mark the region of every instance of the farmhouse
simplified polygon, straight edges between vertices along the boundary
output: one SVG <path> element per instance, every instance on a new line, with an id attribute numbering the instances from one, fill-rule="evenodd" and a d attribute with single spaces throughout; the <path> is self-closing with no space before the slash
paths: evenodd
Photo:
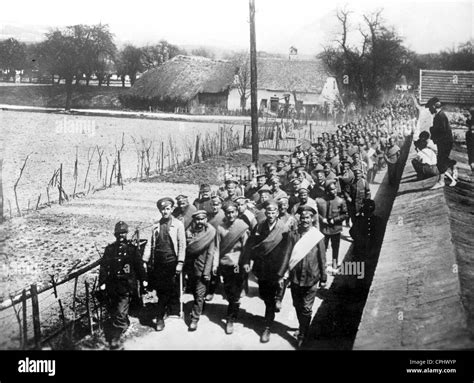
<path id="1" fill-rule="evenodd" d="M 332 105 L 339 97 L 339 92 L 335 77 L 331 76 L 324 66 L 322 61 L 314 60 L 299 60 L 294 57 L 290 59 L 268 58 L 258 58 L 257 65 L 257 82 L 258 104 L 261 109 L 273 112 L 277 112 L 280 104 L 285 104 L 287 100 L 289 104 L 297 109 L 304 108 L 306 113 L 311 113 L 316 106 L 323 107 L 325 103 Z M 240 108 L 240 95 L 238 89 L 234 88 L 230 92 L 229 97 L 228 108 L 234 110 Z"/>
<path id="2" fill-rule="evenodd" d="M 130 90 L 127 97 L 135 106 L 148 108 L 149 107 L 157 108 L 161 110 L 174 112 L 179 111 L 195 114 L 203 114 L 207 108 L 227 109 L 228 96 L 230 88 L 233 84 L 236 70 L 233 64 L 227 61 L 209 59 L 204 57 L 179 55 L 161 65 L 142 74 Z"/>
<path id="3" fill-rule="evenodd" d="M 460 106 L 465 106 L 474 104 L 474 71 L 458 71 L 436 70 L 420 70 L 420 92 L 419 96 L 421 104 L 425 104 L 431 97 L 437 97 L 445 104 Z"/>

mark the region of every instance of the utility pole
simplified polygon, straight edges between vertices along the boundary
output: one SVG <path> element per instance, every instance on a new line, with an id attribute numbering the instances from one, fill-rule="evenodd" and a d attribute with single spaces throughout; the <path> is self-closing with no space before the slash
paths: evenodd
<path id="1" fill-rule="evenodd" d="M 257 54 L 256 47 L 255 18 L 255 0 L 249 0 L 250 28 L 250 60 L 251 92 L 251 121 L 252 143 L 252 161 L 258 168 L 259 152 L 258 122 L 257 93 L 257 63 L 256 58 Z"/>

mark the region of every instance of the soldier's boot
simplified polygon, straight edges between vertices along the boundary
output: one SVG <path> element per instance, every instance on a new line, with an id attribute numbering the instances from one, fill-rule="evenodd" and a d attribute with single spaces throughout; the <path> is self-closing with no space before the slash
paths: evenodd
<path id="1" fill-rule="evenodd" d="M 297 339 L 297 348 L 299 349 L 303 347 L 306 341 L 308 332 L 309 330 L 311 319 L 311 315 L 307 316 L 308 315 L 301 315 L 300 320 L 300 324 L 299 331 Z"/>
<path id="2" fill-rule="evenodd" d="M 281 310 L 282 305 L 282 301 L 279 299 L 277 299 L 275 303 L 275 312 L 280 312 Z"/>
<path id="3" fill-rule="evenodd" d="M 109 345 L 111 350 L 116 350 L 120 349 L 121 345 L 120 340 L 117 338 L 113 338 L 112 340 L 111 338 Z"/>
<path id="4" fill-rule="evenodd" d="M 196 319 L 192 319 L 188 328 L 189 331 L 193 331 L 197 330 L 198 324 L 198 320 Z"/>
<path id="5" fill-rule="evenodd" d="M 270 339 L 270 333 L 271 335 L 270 328 L 271 327 L 267 327 L 269 326 L 265 327 L 263 333 L 261 334 L 260 341 L 262 343 L 268 343 Z"/>
<path id="6" fill-rule="evenodd" d="M 229 318 L 226 323 L 226 327 L 225 332 L 229 335 L 233 333 L 234 329 L 233 323 L 233 319 L 231 319 Z"/>
<path id="7" fill-rule="evenodd" d="M 157 331 L 163 331 L 165 327 L 165 323 L 163 319 L 158 319 L 156 324 L 155 329 Z"/>

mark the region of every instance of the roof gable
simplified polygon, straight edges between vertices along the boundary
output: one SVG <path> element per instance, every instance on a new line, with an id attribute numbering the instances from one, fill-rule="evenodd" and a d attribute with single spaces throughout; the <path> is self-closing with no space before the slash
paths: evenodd
<path id="1" fill-rule="evenodd" d="M 263 89 L 276 91 L 280 91 L 314 93 L 321 93 L 326 82 L 327 78 L 331 76 L 320 60 L 291 60 L 268 58 L 259 58 L 257 62 L 257 77 L 258 89 Z"/>
<path id="2" fill-rule="evenodd" d="M 425 104 L 431 97 L 438 97 L 443 103 L 454 104 L 474 104 L 474 71 L 457 71 L 435 70 L 420 70 L 420 103 Z"/>

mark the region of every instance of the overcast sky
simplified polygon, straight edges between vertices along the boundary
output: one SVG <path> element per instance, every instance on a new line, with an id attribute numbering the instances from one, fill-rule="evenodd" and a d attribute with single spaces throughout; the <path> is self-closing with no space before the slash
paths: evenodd
<path id="1" fill-rule="evenodd" d="M 10 0 L 2 3 L 0 19 L 0 33 L 2 38 L 11 27 L 37 27 L 39 31 L 46 26 L 55 27 L 80 23 L 91 24 L 102 22 L 109 24 L 118 42 L 131 42 L 137 44 L 152 43 L 164 38 L 172 43 L 180 45 L 208 45 L 231 49 L 244 49 L 248 47 L 249 32 L 248 15 L 248 0 L 88 0 L 74 2 L 61 0 L 24 0 L 18 3 Z M 301 54 L 310 55 L 319 52 L 324 44 L 333 38 L 337 28 L 334 10 L 337 6 L 342 7 L 347 4 L 347 8 L 354 11 L 351 22 L 354 29 L 360 22 L 360 15 L 382 8 L 385 21 L 394 27 L 404 38 L 407 46 L 420 53 L 437 52 L 473 38 L 474 30 L 474 1 L 464 0 L 427 1 L 423 0 L 374 1 L 364 0 L 346 1 L 316 0 L 256 0 L 256 15 L 257 49 L 272 52 L 287 53 L 289 46 L 294 45 Z"/>

